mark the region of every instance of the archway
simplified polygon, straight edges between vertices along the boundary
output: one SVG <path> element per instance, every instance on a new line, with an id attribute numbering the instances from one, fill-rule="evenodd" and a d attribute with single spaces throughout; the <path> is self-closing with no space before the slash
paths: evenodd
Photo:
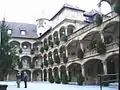
<path id="1" fill-rule="evenodd" d="M 60 83 L 60 78 L 59 74 L 58 67 L 54 67 L 53 72 L 54 70 L 54 80 L 56 83 Z"/>
<path id="2" fill-rule="evenodd" d="M 101 60 L 97 59 L 93 59 L 89 60 L 86 62 L 84 64 L 85 75 L 87 80 L 86 81 L 87 84 L 93 84 L 91 85 L 96 84 L 98 83 L 98 78 L 96 77 L 100 74 L 103 74 L 103 65 Z"/>
<path id="3" fill-rule="evenodd" d="M 119 68 L 118 70 L 119 64 L 119 55 L 118 54 L 114 54 L 112 55 L 111 55 L 106 59 L 107 63 L 107 72 L 108 74 L 112 74 L 119 73 Z"/>
<path id="4" fill-rule="evenodd" d="M 25 71 L 28 75 L 28 79 L 27 77 L 28 81 L 31 81 L 31 71 L 28 70 L 23 70 L 22 72 L 21 70 L 21 74 L 22 78 L 23 76 L 24 71 Z"/>
<path id="5" fill-rule="evenodd" d="M 15 70 L 11 72 L 8 74 L 8 81 L 15 81 L 16 79 L 16 75 L 18 71 L 19 70 Z"/>
<path id="6" fill-rule="evenodd" d="M 31 43 L 29 42 L 22 42 L 22 48 L 25 50 L 30 50 L 31 48 Z"/>
<path id="7" fill-rule="evenodd" d="M 23 56 L 22 58 L 21 56 L 21 60 L 22 62 L 23 68 L 29 68 L 31 63 L 31 57 L 27 56 Z"/>
<path id="8" fill-rule="evenodd" d="M 109 23 L 104 27 L 103 32 L 105 44 L 118 43 L 119 41 L 119 22 L 118 21 L 114 21 Z"/>
<path id="9" fill-rule="evenodd" d="M 37 69 L 33 71 L 33 81 L 42 81 L 42 70 L 38 69 Z"/>
<path id="10" fill-rule="evenodd" d="M 68 83 L 68 76 L 66 72 L 66 66 L 62 65 L 60 68 L 60 72 L 61 82 L 65 84 Z"/>
<path id="11" fill-rule="evenodd" d="M 69 82 L 77 82 L 78 78 L 81 74 L 81 65 L 77 63 L 73 63 L 69 65 L 68 68 L 69 78 Z"/>
<path id="12" fill-rule="evenodd" d="M 44 81 L 47 81 L 47 71 L 48 70 L 44 69 Z"/>

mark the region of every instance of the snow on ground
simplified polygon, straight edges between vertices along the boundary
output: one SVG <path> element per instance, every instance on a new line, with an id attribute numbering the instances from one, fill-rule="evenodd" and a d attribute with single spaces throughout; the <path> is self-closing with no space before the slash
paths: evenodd
<path id="1" fill-rule="evenodd" d="M 24 88 L 24 84 L 22 80 L 22 83 L 21 81 L 20 88 L 17 88 L 16 86 L 16 82 L 14 81 L 8 81 L 4 82 L 0 81 L 0 84 L 7 84 L 8 86 L 7 90 L 100 90 L 100 87 L 98 86 L 83 86 L 75 85 L 71 85 L 65 84 L 67 85 L 62 84 L 58 84 L 52 83 L 52 84 L 48 82 L 28 82 L 28 87 L 26 88 Z M 102 90 L 119 90 L 117 88 L 113 87 L 103 87 Z"/>

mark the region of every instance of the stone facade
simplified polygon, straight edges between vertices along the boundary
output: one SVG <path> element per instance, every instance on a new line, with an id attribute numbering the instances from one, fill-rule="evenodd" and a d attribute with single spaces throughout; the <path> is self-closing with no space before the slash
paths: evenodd
<path id="1" fill-rule="evenodd" d="M 21 67 L 16 66 L 15 72 L 18 71 L 22 72 L 26 70 L 29 75 L 29 80 L 32 81 L 49 81 L 50 76 L 54 77 L 54 80 L 55 82 L 56 72 L 58 76 L 59 77 L 61 81 L 64 75 L 68 76 L 67 77 L 67 82 L 77 82 L 79 78 L 83 77 L 84 78 L 83 82 L 85 83 L 83 84 L 97 84 L 98 80 L 97 75 L 102 74 L 109 74 L 118 73 L 119 47 L 119 18 L 117 14 L 111 14 L 115 12 L 113 12 L 109 13 L 108 17 L 104 16 L 103 15 L 103 20 L 102 25 L 98 26 L 94 23 L 89 24 L 84 22 L 83 10 L 73 8 L 64 6 L 58 13 L 49 20 L 52 23 L 50 28 L 45 31 L 40 37 L 33 39 L 28 39 L 14 38 L 12 39 L 18 41 L 19 44 L 22 49 L 23 53 L 19 53 L 19 58 L 18 62 Z M 13 79 L 13 77 L 14 73 L 8 75 L 8 80 Z M 99 52 L 98 49 L 100 49 L 100 48 L 105 51 Z M 100 46 L 101 44 L 102 42 L 102 46 Z M 33 51 L 33 53 L 29 52 Z"/>

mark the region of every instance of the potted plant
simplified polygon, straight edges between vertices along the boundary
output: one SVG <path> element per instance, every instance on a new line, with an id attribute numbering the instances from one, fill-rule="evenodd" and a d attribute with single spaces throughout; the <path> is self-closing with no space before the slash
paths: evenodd
<path id="1" fill-rule="evenodd" d="M 100 40 L 97 44 L 97 52 L 100 54 L 104 54 L 106 51 L 106 45 L 101 41 Z"/>
<path id="2" fill-rule="evenodd" d="M 103 21 L 103 17 L 99 14 L 97 13 L 94 17 L 95 24 L 98 26 L 100 26 L 101 25 Z"/>

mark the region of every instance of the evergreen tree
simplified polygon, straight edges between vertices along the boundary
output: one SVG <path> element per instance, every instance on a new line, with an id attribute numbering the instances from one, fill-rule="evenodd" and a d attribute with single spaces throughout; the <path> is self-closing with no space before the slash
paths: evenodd
<path id="1" fill-rule="evenodd" d="M 0 25 L 0 31 L 1 35 L 0 33 L 1 37 L 0 35 L 1 40 L 0 45 L 0 80 L 4 80 L 9 72 L 11 72 L 15 66 L 16 51 L 16 48 L 15 47 L 10 45 L 9 40 L 10 40 L 10 36 L 7 34 L 8 28 L 9 27 L 5 24 L 5 20 L 3 20 Z"/>

